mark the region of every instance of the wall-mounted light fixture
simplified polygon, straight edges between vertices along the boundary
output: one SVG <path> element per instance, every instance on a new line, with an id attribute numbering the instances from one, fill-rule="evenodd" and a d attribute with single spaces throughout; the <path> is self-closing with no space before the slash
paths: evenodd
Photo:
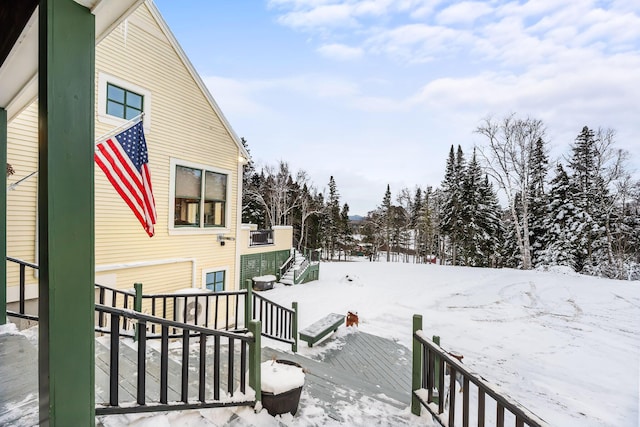
<path id="1" fill-rule="evenodd" d="M 233 237 L 227 237 L 221 234 L 218 234 L 217 237 L 217 241 L 221 244 L 219 245 L 223 246 L 225 245 L 225 241 L 235 241 L 235 238 Z"/>

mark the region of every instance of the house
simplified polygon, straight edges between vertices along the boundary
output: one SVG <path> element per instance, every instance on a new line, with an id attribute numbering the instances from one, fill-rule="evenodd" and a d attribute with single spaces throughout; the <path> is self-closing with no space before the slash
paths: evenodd
<path id="1" fill-rule="evenodd" d="M 120 289 L 130 289 L 136 281 L 142 283 L 145 293 L 168 293 L 187 288 L 204 288 L 214 290 L 238 290 L 241 249 L 239 236 L 240 228 L 242 169 L 248 154 L 153 3 L 147 0 L 95 46 L 95 136 L 104 135 L 141 113 L 149 156 L 149 166 L 157 213 L 154 236 L 150 239 L 138 221 L 99 168 L 95 167 L 95 282 Z M 7 192 L 7 255 L 38 264 L 37 174 Z M 8 122 L 7 162 L 16 170 L 10 184 L 38 170 L 38 103 L 34 102 Z M 37 273 L 27 273 L 26 298 L 33 299 L 38 297 Z M 17 265 L 8 264 L 7 284 L 17 284 Z M 17 301 L 17 286 L 8 286 L 7 302 Z"/>

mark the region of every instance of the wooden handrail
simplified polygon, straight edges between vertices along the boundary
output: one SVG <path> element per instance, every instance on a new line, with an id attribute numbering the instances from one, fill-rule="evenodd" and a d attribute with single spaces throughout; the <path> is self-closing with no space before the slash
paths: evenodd
<path id="1" fill-rule="evenodd" d="M 463 384 L 463 400 L 462 405 L 463 425 L 468 425 L 469 415 L 469 384 L 474 384 L 478 390 L 478 417 L 484 421 L 485 411 L 485 398 L 488 396 L 496 402 L 498 422 L 503 419 L 505 410 L 511 413 L 516 419 L 516 425 L 520 426 L 541 427 L 549 426 L 545 421 L 514 400 L 508 397 L 485 379 L 476 373 L 468 369 L 459 359 L 443 349 L 436 343 L 427 337 L 422 330 L 422 324 L 421 316 L 414 316 L 413 353 L 414 361 L 413 365 L 412 410 L 414 414 L 419 415 L 419 405 L 422 404 L 442 426 L 453 426 L 455 422 L 456 405 L 455 390 L 457 381 L 461 380 Z M 445 386 L 444 377 L 448 368 L 450 376 L 448 410 L 447 419 L 441 418 L 445 408 Z M 434 390 L 438 391 L 437 397 Z"/>

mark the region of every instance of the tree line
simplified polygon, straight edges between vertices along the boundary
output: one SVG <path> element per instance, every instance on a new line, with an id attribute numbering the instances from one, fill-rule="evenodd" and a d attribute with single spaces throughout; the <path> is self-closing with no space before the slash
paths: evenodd
<path id="1" fill-rule="evenodd" d="M 401 188 L 393 198 L 389 185 L 383 195 L 382 202 L 361 221 L 349 221 L 349 205 L 341 203 L 336 184 L 332 176 L 325 195 L 316 189 L 303 171 L 292 174 L 286 162 L 257 171 L 251 163 L 244 169 L 243 222 L 251 222 L 267 228 L 274 225 L 293 225 L 297 248 L 321 249 L 327 259 L 351 252 L 366 255 L 376 260 L 382 255 L 387 261 L 430 262 L 434 260 L 451 265 L 492 267 L 541 268 L 548 266 L 565 266 L 579 272 L 619 279 L 640 280 L 640 181 L 634 179 L 627 165 L 629 153 L 615 147 L 615 131 L 582 127 L 563 158 L 550 160 L 546 129 L 542 120 L 518 117 L 512 114 L 499 119 L 485 118 L 475 131 L 484 141 L 469 153 L 464 153 L 461 147 L 451 146 L 446 162 L 445 174 L 439 187 L 417 186 L 413 189 Z"/>
<path id="2" fill-rule="evenodd" d="M 460 146 L 451 148 L 446 163 L 445 175 L 440 187 L 435 189 L 431 187 L 399 190 L 396 204 L 390 204 L 390 190 L 388 186 L 379 207 L 368 215 L 362 227 L 366 242 L 376 250 L 384 250 L 388 260 L 392 253 L 413 254 L 412 259 L 422 263 L 436 256 L 441 262 L 454 265 L 521 268 L 526 269 L 553 266 L 566 266 L 583 273 L 621 279 L 640 280 L 640 181 L 634 180 L 627 166 L 628 152 L 615 148 L 615 132 L 610 129 L 591 129 L 586 126 L 578 133 L 566 157 L 550 162 L 545 126 L 540 120 L 510 115 L 499 120 L 485 119 L 476 131 L 485 141 L 466 156 Z M 504 200 L 506 209 L 499 204 L 498 192 Z"/>
<path id="3" fill-rule="evenodd" d="M 343 258 L 352 239 L 349 221 L 349 207 L 347 203 L 341 204 L 339 191 L 333 176 L 329 178 L 328 189 L 321 193 L 310 180 L 307 173 L 303 171 L 292 172 L 287 162 L 281 160 L 276 166 L 266 165 L 258 171 L 251 160 L 245 165 L 243 175 L 242 222 L 255 224 L 261 229 L 267 229 L 275 226 L 288 225 L 293 227 L 294 245 L 298 250 L 308 249 L 321 251 L 325 259 Z M 246 141 L 242 139 L 244 145 L 248 149 Z"/>

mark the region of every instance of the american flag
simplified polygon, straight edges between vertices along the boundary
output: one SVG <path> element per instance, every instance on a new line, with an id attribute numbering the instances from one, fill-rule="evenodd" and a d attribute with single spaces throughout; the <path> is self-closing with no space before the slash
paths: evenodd
<path id="1" fill-rule="evenodd" d="M 97 144 L 94 158 L 96 163 L 104 172 L 106 176 L 116 190 L 132 210 L 150 237 L 154 236 L 154 225 L 156 221 L 156 214 L 155 205 L 148 166 L 148 154 L 143 129 L 142 122 L 140 121 L 120 133 Z"/>

